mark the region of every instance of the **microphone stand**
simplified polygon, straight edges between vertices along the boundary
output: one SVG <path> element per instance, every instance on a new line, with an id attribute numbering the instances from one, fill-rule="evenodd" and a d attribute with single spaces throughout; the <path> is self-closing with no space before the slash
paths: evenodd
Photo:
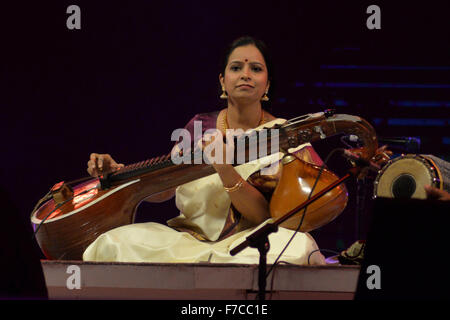
<path id="1" fill-rule="evenodd" d="M 299 211 L 303 209 L 321 197 L 328 192 L 347 180 L 353 175 L 357 175 L 359 168 L 351 168 L 347 174 L 333 183 L 326 187 L 306 201 L 273 222 L 265 225 L 247 237 L 245 241 L 230 251 L 232 257 L 247 247 L 257 248 L 260 255 L 258 273 L 258 285 L 259 289 L 258 294 L 258 300 L 265 300 L 266 284 L 267 253 L 271 247 L 268 238 L 269 234 L 273 233 L 278 231 L 278 226 Z"/>

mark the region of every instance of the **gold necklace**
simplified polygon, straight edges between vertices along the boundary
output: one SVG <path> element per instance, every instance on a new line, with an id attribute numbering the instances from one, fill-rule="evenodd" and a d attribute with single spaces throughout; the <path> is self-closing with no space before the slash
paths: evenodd
<path id="1" fill-rule="evenodd" d="M 226 130 L 229 129 L 228 120 L 227 122 L 227 117 L 228 109 L 224 109 L 224 112 L 222 117 L 221 126 L 223 130 L 222 130 L 225 134 L 226 132 Z M 261 118 L 257 126 L 257 127 L 263 124 L 264 124 L 265 121 L 264 120 L 265 114 L 263 109 L 261 109 Z"/>

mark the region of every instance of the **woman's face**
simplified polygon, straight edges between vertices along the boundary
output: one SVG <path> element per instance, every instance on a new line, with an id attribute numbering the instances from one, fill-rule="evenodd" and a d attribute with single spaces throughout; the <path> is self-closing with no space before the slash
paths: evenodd
<path id="1" fill-rule="evenodd" d="M 225 75 L 220 74 L 219 79 L 222 86 L 232 100 L 249 102 L 254 101 L 259 101 L 269 87 L 268 73 L 264 58 L 259 50 L 254 45 L 240 46 L 233 50 L 228 59 L 227 65 L 225 69 Z"/>

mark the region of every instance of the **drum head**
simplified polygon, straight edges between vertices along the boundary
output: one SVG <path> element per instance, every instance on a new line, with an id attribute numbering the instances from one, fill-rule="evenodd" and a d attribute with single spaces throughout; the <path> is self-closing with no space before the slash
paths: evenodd
<path id="1" fill-rule="evenodd" d="M 427 197 L 424 187 L 426 185 L 435 185 L 435 173 L 433 169 L 425 158 L 418 156 L 413 157 L 409 156 L 404 156 L 394 160 L 384 168 L 377 178 L 375 185 L 375 196 L 390 198 L 407 198 L 426 199 Z"/>

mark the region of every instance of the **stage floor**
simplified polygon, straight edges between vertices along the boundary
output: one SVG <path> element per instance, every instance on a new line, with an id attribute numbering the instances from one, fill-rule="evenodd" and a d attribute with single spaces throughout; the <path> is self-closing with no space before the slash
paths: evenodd
<path id="1" fill-rule="evenodd" d="M 191 264 L 131 263 L 106 263 L 74 261 L 41 260 L 50 299 L 153 299 L 176 300 L 254 300 L 258 289 L 258 265 L 201 263 Z M 359 272 L 359 266 L 342 266 L 338 265 L 316 266 L 283 265 L 277 266 L 267 280 L 267 299 L 277 300 L 304 299 L 353 299 L 357 284 Z"/>

